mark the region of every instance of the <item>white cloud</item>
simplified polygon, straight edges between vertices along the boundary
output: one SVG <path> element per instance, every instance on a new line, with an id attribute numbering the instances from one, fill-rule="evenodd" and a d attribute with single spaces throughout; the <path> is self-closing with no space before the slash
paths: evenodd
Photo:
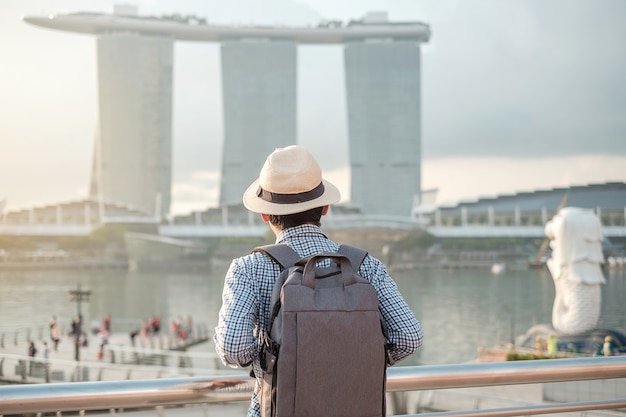
<path id="1" fill-rule="evenodd" d="M 219 189 L 220 173 L 216 171 L 195 171 L 179 179 L 173 184 L 172 191 L 172 200 L 171 213 L 175 215 L 180 214 L 187 214 L 193 211 L 204 210 L 208 208 L 217 206 L 219 195 Z"/>

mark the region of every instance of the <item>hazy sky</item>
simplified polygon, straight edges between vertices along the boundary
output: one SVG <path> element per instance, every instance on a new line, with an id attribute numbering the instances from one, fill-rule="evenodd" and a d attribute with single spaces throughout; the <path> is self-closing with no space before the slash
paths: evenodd
<path id="1" fill-rule="evenodd" d="M 445 203 L 491 195 L 609 181 L 626 181 L 626 1 L 618 0 L 240 0 L 135 0 L 141 15 L 195 14 L 215 23 L 315 24 L 321 19 L 348 20 L 361 17 L 368 11 L 387 10 L 391 20 L 418 20 L 430 24 L 433 36 L 422 52 L 423 188 L 439 188 L 438 202 Z M 22 16 L 83 11 L 110 12 L 114 2 L 99 0 L 1 0 L 0 5 L 0 201 L 6 197 L 8 210 L 86 197 L 96 122 L 96 42 L 92 36 L 55 31 L 28 25 L 21 20 Z M 175 47 L 174 91 L 174 170 L 173 211 L 179 213 L 216 205 L 222 142 L 219 45 L 179 41 Z M 342 49 L 337 46 L 308 46 L 299 48 L 298 94 L 299 142 L 310 148 L 346 198 L 350 198 L 347 171 L 347 134 Z"/>

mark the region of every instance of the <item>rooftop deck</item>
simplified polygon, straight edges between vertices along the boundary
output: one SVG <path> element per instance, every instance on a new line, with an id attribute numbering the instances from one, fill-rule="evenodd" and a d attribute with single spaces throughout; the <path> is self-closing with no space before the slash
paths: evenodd
<path id="1" fill-rule="evenodd" d="M 430 36 L 430 29 L 428 25 L 420 22 L 364 24 L 327 27 L 302 27 L 247 25 L 219 25 L 199 24 L 193 25 L 182 22 L 155 18 L 94 13 L 77 13 L 73 14 L 60 14 L 45 16 L 25 16 L 24 21 L 33 25 L 59 30 L 94 35 L 116 31 L 135 32 L 145 34 L 167 36 L 176 40 L 187 41 L 220 42 L 236 39 L 252 38 L 257 39 L 285 40 L 303 44 L 337 44 L 368 39 L 388 39 L 427 42 Z"/>

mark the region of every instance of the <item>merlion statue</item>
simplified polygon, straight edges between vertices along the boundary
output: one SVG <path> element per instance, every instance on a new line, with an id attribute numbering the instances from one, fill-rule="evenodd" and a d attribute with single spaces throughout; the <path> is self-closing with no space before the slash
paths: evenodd
<path id="1" fill-rule="evenodd" d="M 605 283 L 601 268 L 603 262 L 602 243 L 602 227 L 598 218 L 592 210 L 573 207 L 564 207 L 545 225 L 545 233 L 551 240 L 552 256 L 548 259 L 547 265 L 555 283 L 555 297 L 552 316 L 552 323 L 555 330 L 563 334 L 576 334 L 586 332 L 596 328 L 601 308 L 601 285 Z"/>

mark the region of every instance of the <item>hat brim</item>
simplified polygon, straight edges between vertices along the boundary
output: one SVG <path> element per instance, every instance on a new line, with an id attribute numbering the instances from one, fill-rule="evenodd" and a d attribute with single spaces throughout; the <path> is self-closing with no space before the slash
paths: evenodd
<path id="1" fill-rule="evenodd" d="M 262 199 L 257 196 L 257 192 L 259 187 L 259 178 L 248 187 L 243 196 L 243 204 L 250 211 L 263 214 L 274 215 L 285 215 L 297 213 L 339 202 L 341 198 L 340 192 L 336 186 L 329 182 L 323 179 L 322 182 L 324 185 L 324 192 L 320 197 L 304 202 L 288 204 L 280 204 L 267 201 Z"/>

